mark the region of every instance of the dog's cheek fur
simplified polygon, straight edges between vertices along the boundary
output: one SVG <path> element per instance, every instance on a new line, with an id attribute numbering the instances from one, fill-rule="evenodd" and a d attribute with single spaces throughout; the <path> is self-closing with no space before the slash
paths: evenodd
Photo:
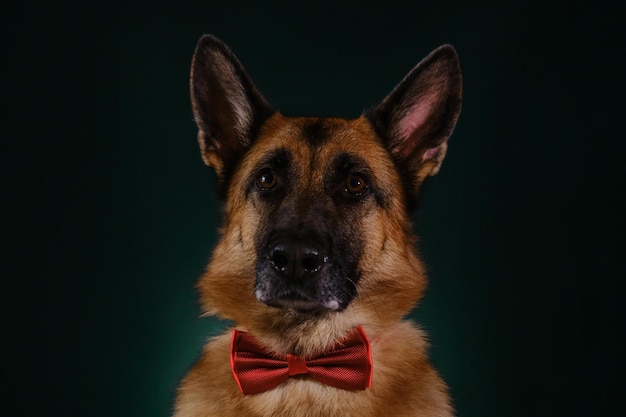
<path id="1" fill-rule="evenodd" d="M 245 209 L 225 215 L 232 217 L 221 230 L 222 238 L 214 251 L 210 262 L 206 271 L 201 278 L 198 285 L 201 295 L 202 307 L 206 314 L 212 314 L 236 321 L 240 319 L 240 315 L 252 313 L 241 308 L 241 304 L 246 304 L 252 308 L 256 301 L 253 296 L 253 284 L 254 268 L 256 257 L 251 238 L 255 216 L 254 210 Z"/>
<path id="2" fill-rule="evenodd" d="M 426 284 L 425 268 L 415 249 L 416 239 L 412 231 L 412 224 L 404 204 L 403 195 L 398 193 L 389 195 L 387 205 L 368 212 L 361 222 L 362 241 L 365 243 L 359 261 L 360 276 L 357 300 L 353 303 L 363 317 L 363 321 L 383 326 L 399 320 L 409 312 L 422 297 Z M 401 188 L 401 179 L 392 171 L 385 171 L 383 166 L 378 166 L 379 172 L 383 172 L 396 190 Z"/>
<path id="3" fill-rule="evenodd" d="M 408 226 L 397 224 L 397 220 L 382 211 L 376 211 L 366 223 L 378 225 L 370 229 L 366 229 L 364 241 L 368 243 L 364 249 L 360 262 L 361 278 L 359 284 L 359 292 L 357 305 L 362 314 L 368 317 L 367 322 L 383 325 L 399 320 L 410 311 L 415 304 L 422 296 L 426 283 L 423 264 L 413 249 L 414 242 L 410 234 L 399 232 Z"/>

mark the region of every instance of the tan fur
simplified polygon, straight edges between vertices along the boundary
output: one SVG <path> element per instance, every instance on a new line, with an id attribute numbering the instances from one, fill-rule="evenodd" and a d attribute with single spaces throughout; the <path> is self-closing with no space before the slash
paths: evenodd
<path id="1" fill-rule="evenodd" d="M 451 416 L 452 412 L 445 385 L 427 361 L 425 336 L 413 324 L 402 319 L 422 296 L 426 282 L 423 265 L 414 250 L 415 241 L 409 216 L 405 208 L 401 179 L 388 152 L 377 139 L 372 127 L 364 116 L 355 120 L 324 119 L 324 123 L 334 126 L 334 136 L 319 149 L 315 150 L 299 137 L 301 128 L 308 118 L 287 118 L 277 113 L 265 122 L 257 138 L 245 155 L 230 183 L 225 204 L 225 219 L 220 239 L 207 269 L 198 284 L 205 314 L 216 314 L 234 321 L 237 329 L 249 331 L 263 344 L 279 356 L 289 353 L 306 357 L 321 353 L 358 325 L 362 325 L 371 343 L 373 359 L 373 386 L 363 391 L 347 391 L 323 385 L 307 377 L 292 378 L 275 389 L 259 394 L 245 396 L 241 394 L 231 372 L 229 360 L 230 330 L 208 342 L 200 359 L 181 383 L 176 404 L 175 417 L 250 416 L 260 417 L 279 416 L 289 417 L 404 416 Z M 373 203 L 364 208 L 359 226 L 365 246 L 359 265 L 361 273 L 356 297 L 345 310 L 303 321 L 299 315 L 263 304 L 254 297 L 254 285 L 256 254 L 254 236 L 260 221 L 255 199 L 246 197 L 245 191 L 257 162 L 266 151 L 287 146 L 300 164 L 297 191 L 303 199 L 323 194 L 323 176 L 325 165 L 335 154 L 348 151 L 361 157 L 372 166 L 379 189 L 394 190 L 385 209 Z M 425 164 L 420 171 L 421 180 L 439 166 Z"/>

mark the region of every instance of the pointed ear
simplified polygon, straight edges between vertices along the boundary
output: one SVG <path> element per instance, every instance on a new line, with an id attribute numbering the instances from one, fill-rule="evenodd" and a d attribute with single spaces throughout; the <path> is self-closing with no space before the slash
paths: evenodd
<path id="1" fill-rule="evenodd" d="M 214 167 L 219 178 L 223 179 L 225 167 L 233 166 L 237 160 L 250 145 L 256 130 L 262 122 L 275 112 L 256 88 L 240 62 L 223 42 L 211 35 L 204 35 L 199 41 L 193 57 L 190 84 L 192 108 L 199 131 L 198 138 L 203 160 L 208 165 Z"/>
<path id="2" fill-rule="evenodd" d="M 416 192 L 425 176 L 437 174 L 447 151 L 447 142 L 456 124 L 460 112 L 462 99 L 462 79 L 458 57 L 454 48 L 449 45 L 444 45 L 433 51 L 417 65 L 383 101 L 376 109 L 367 115 L 383 139 L 396 162 L 411 185 Z"/>

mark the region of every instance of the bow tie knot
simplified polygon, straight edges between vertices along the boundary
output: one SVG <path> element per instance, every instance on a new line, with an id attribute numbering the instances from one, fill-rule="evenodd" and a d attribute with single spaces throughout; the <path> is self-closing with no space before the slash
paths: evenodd
<path id="1" fill-rule="evenodd" d="M 327 385 L 346 390 L 363 390 L 371 386 L 372 366 L 371 352 L 369 342 L 361 326 L 331 350 L 317 357 L 307 359 L 294 355 L 288 354 L 285 360 L 277 358 L 266 351 L 255 338 L 246 332 L 233 330 L 230 359 L 233 374 L 238 385 L 243 394 L 254 394 L 269 390 L 283 383 L 290 377 L 298 375 L 308 375 L 315 380 Z"/>

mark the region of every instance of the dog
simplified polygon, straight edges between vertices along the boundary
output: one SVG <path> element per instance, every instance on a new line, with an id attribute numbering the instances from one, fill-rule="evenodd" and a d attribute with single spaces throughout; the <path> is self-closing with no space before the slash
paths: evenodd
<path id="1" fill-rule="evenodd" d="M 426 283 L 425 268 L 416 251 L 412 220 L 423 181 L 439 171 L 462 106 L 462 77 L 457 53 L 451 45 L 441 46 L 422 59 L 378 106 L 355 119 L 282 116 L 259 92 L 241 63 L 223 42 L 208 34 L 201 38 L 194 53 L 191 72 L 191 98 L 202 158 L 216 172 L 218 194 L 224 205 L 220 239 L 198 284 L 203 312 L 233 321 L 233 328 L 206 343 L 202 356 L 180 383 L 175 404 L 175 417 L 246 416 L 323 417 L 370 416 L 452 416 L 454 412 L 446 384 L 428 362 L 426 334 L 405 317 L 423 295 Z"/>

